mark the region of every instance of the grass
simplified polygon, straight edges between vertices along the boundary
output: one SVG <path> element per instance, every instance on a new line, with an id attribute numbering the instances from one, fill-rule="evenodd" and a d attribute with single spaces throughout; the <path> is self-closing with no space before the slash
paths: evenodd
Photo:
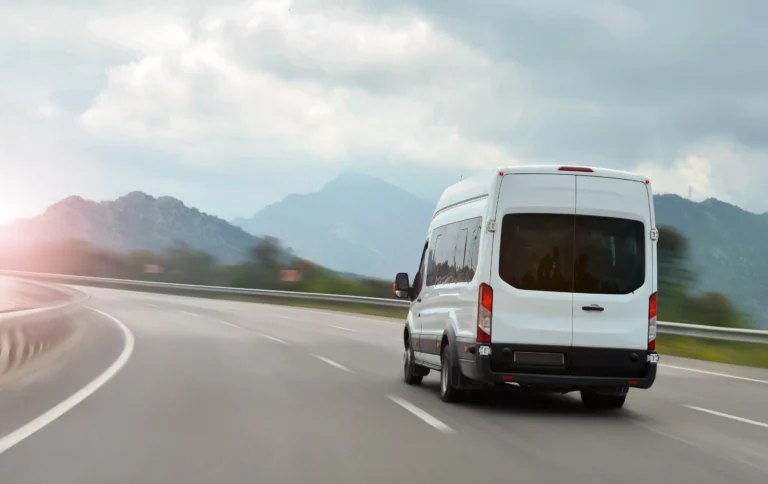
<path id="1" fill-rule="evenodd" d="M 659 353 L 669 355 L 730 364 L 762 368 L 768 368 L 768 348 L 764 345 L 759 344 L 724 341 L 714 341 L 670 335 L 659 334 L 657 341 L 657 349 Z"/>

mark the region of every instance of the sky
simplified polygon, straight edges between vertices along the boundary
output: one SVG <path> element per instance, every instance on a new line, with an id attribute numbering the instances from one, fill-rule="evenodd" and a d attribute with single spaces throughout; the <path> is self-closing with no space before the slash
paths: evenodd
<path id="1" fill-rule="evenodd" d="M 478 170 L 523 164 L 580 164 L 636 171 L 652 178 L 654 190 L 702 199 L 716 197 L 755 212 L 768 211 L 768 68 L 767 2 L 760 0 L 645 0 L 641 2 L 597 0 L 260 0 L 248 2 L 113 0 L 0 0 L 0 213 L 0 223 L 40 213 L 49 205 L 71 194 L 97 200 L 112 199 L 134 190 L 178 197 L 193 206 L 225 218 L 249 215 L 289 194 L 313 191 L 344 170 L 365 171 L 429 199 L 435 199 L 445 186 Z"/>

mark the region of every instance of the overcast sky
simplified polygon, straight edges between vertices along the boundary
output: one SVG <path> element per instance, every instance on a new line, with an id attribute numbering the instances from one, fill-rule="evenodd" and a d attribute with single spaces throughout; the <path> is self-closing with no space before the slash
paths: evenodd
<path id="1" fill-rule="evenodd" d="M 353 0 L 167 1 L 129 0 L 0 0 L 0 221 L 37 214 L 51 203 L 72 193 L 97 200 L 114 198 L 134 189 L 173 197 L 225 218 L 249 214 L 289 193 L 313 191 L 347 168 L 369 172 L 434 199 L 444 186 L 477 169 L 526 163 L 587 164 L 639 171 L 653 178 L 655 190 L 703 198 L 713 196 L 758 212 L 768 210 L 768 116 L 768 0 L 661 0 L 626 1 L 588 0 Z"/>

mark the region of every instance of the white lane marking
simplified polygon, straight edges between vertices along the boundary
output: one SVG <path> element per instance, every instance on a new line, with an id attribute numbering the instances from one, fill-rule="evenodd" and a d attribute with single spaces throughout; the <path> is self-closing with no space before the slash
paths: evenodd
<path id="1" fill-rule="evenodd" d="M 319 355 L 313 354 L 312 355 L 312 356 L 334 367 L 346 372 L 352 373 L 352 370 L 343 365 L 340 364 L 334 361 Z"/>
<path id="2" fill-rule="evenodd" d="M 339 326 L 331 325 L 329 325 L 329 327 L 341 330 L 352 332 L 360 332 L 357 330 Z"/>
<path id="3" fill-rule="evenodd" d="M 267 335 L 262 333 L 257 333 L 261 336 L 270 340 L 277 342 L 281 344 L 287 345 L 290 344 L 278 338 Z"/>
<path id="4" fill-rule="evenodd" d="M 699 407 L 688 405 L 684 405 L 686 408 L 697 411 L 714 415 L 733 420 L 765 428 L 768 428 L 768 424 L 761 422 L 748 419 L 732 415 L 711 410 Z"/>
<path id="5" fill-rule="evenodd" d="M 455 430 L 425 411 L 418 407 L 403 399 L 393 395 L 388 395 L 388 398 L 428 424 L 440 431 L 447 434 L 455 433 Z"/>
<path id="6" fill-rule="evenodd" d="M 705 374 L 710 375 L 724 377 L 739 380 L 753 382 L 755 383 L 768 384 L 768 381 L 756 379 L 729 374 L 708 371 L 672 365 L 664 364 L 658 364 L 662 367 Z"/>
<path id="7" fill-rule="evenodd" d="M 192 316 L 196 317 L 200 317 L 200 315 L 195 313 L 186 311 L 182 311 L 182 313 Z"/>
<path id="8" fill-rule="evenodd" d="M 90 396 L 111 380 L 127 363 L 134 349 L 135 339 L 130 330 L 118 319 L 95 308 L 87 307 L 93 311 L 109 319 L 117 325 L 124 335 L 124 348 L 116 360 L 100 375 L 71 396 L 20 428 L 0 438 L 0 455 L 40 430 L 60 417 Z"/>
<path id="9" fill-rule="evenodd" d="M 161 307 L 155 304 L 149 303 L 145 303 L 145 305 L 146 305 L 153 308 L 159 308 Z"/>
<path id="10" fill-rule="evenodd" d="M 235 324 L 220 320 L 214 320 L 217 322 L 221 324 L 229 326 L 234 328 L 241 329 L 245 329 Z"/>
<path id="11" fill-rule="evenodd" d="M 297 319 L 292 317 L 281 315 L 276 315 L 276 317 L 283 319 L 291 320 L 295 320 Z"/>

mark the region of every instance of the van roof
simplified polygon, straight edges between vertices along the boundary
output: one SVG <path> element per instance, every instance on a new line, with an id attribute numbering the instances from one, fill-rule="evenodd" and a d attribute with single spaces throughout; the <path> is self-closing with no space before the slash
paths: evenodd
<path id="1" fill-rule="evenodd" d="M 443 193 L 436 207 L 434 214 L 454 205 L 480 199 L 489 196 L 500 174 L 518 174 L 522 173 L 533 174 L 565 174 L 570 173 L 562 170 L 566 165 L 529 165 L 525 166 L 500 167 L 492 171 L 484 172 L 475 175 L 448 187 Z M 628 172 L 603 168 L 591 167 L 578 167 L 582 168 L 590 168 L 592 172 L 570 172 L 582 176 L 592 176 L 608 178 L 615 178 L 640 182 L 644 182 L 648 179 L 640 175 Z M 572 167 L 577 165 L 567 165 Z"/>

